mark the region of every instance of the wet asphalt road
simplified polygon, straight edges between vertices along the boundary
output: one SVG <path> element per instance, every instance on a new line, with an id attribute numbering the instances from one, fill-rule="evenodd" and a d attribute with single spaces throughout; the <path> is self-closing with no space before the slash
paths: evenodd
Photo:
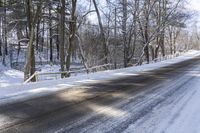
<path id="1" fill-rule="evenodd" d="M 178 63 L 173 65 L 161 68 L 157 70 L 140 73 L 139 75 L 133 76 L 128 76 L 124 78 L 106 81 L 99 83 L 87 84 L 83 84 L 83 86 L 76 87 L 71 91 L 61 91 L 50 95 L 18 102 L 8 104 L 4 105 L 0 105 L 0 132 L 17 133 L 26 133 L 65 132 L 69 133 L 71 132 L 75 133 L 84 132 L 122 132 L 126 130 L 130 124 L 133 124 L 144 116 L 151 112 L 155 107 L 163 102 L 167 99 L 179 92 L 183 92 L 186 90 L 181 90 L 185 83 L 186 83 L 194 77 L 186 75 L 189 72 L 194 71 L 195 66 L 200 65 L 200 57 L 196 57 L 196 58 Z"/>

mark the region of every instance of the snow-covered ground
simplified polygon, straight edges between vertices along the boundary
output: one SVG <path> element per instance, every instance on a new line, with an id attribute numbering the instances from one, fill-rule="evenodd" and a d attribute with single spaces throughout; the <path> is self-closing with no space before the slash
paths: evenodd
<path id="1" fill-rule="evenodd" d="M 23 73 L 20 71 L 8 68 L 0 64 L 0 87 L 4 87 L 16 85 L 23 82 Z"/>
<path id="2" fill-rule="evenodd" d="M 91 128 L 87 129 L 96 132 L 102 132 L 106 131 L 120 123 L 128 123 L 128 126 L 122 132 L 129 133 L 135 132 L 138 133 L 199 133 L 200 129 L 200 115 L 198 115 L 200 108 L 199 100 L 200 94 L 200 68 L 199 63 L 190 68 L 190 70 L 177 79 L 170 80 L 163 83 L 159 91 L 148 93 L 148 90 L 138 94 L 142 96 L 135 102 L 128 102 L 131 105 L 124 106 L 123 109 L 126 112 L 112 112 L 113 115 L 121 116 L 114 119 L 107 120 L 105 116 L 106 121 L 102 123 L 97 123 L 99 126 L 93 129 Z M 23 84 L 19 84 L 14 86 L 0 87 L 0 104 L 3 104 L 15 101 L 16 100 L 24 100 L 28 98 L 40 96 L 50 94 L 60 90 L 67 89 L 70 91 L 70 89 L 77 89 L 69 87 L 80 85 L 84 83 L 95 83 L 108 80 L 115 79 L 132 75 L 137 75 L 141 72 L 143 72 L 151 70 L 155 70 L 159 68 L 190 59 L 200 55 L 200 51 L 191 51 L 181 56 L 176 58 L 152 64 L 116 70 L 100 72 L 59 80 L 49 81 L 45 81 L 37 83 Z M 144 115 L 134 123 L 131 123 L 132 116 L 134 113 L 138 114 L 145 110 L 151 112 Z M 126 104 L 129 99 L 122 101 Z M 107 111 L 104 107 L 101 111 Z M 114 111 L 107 106 L 108 110 Z M 118 106 L 121 106 L 121 102 Z M 118 105 L 116 103 L 116 108 Z M 133 96 L 129 98 L 133 98 Z M 88 116 L 88 118 L 92 116 Z"/>
<path id="3" fill-rule="evenodd" d="M 187 71 L 182 71 L 181 77 L 172 77 L 160 85 L 158 90 L 152 91 L 150 86 L 145 90 L 138 94 L 138 98 L 133 99 L 133 97 L 137 97 L 136 95 L 126 96 L 122 96 L 127 98 L 125 98 L 116 104 L 111 106 L 104 106 L 100 113 L 106 112 L 103 114 L 115 116 L 110 119 L 106 117 L 100 116 L 96 122 L 91 115 L 80 120 L 77 123 L 63 129 L 61 129 L 57 132 L 65 132 L 70 131 L 70 128 L 78 128 L 82 126 L 81 131 L 90 132 L 111 132 L 136 133 L 200 133 L 200 114 L 199 116 L 200 108 L 199 100 L 200 96 L 200 66 L 198 61 L 194 66 L 189 67 Z M 142 70 L 145 70 L 146 66 L 144 66 Z M 88 125 L 84 124 L 88 122 Z M 94 106 L 97 108 L 99 106 Z M 159 64 L 159 66 L 163 63 Z"/>
<path id="4" fill-rule="evenodd" d="M 193 51 L 195 50 L 187 52 L 183 55 L 176 58 L 152 64 L 147 64 L 142 66 L 138 66 L 121 69 L 115 70 L 110 70 L 106 71 L 87 74 L 68 78 L 66 79 L 55 80 L 49 81 L 42 81 L 37 83 L 23 84 L 22 81 L 23 74 L 18 71 L 13 70 L 5 69 L 4 70 L 3 74 L 0 79 L 1 79 L 0 84 L 1 82 L 0 93 L 0 104 L 3 103 L 12 102 L 13 100 L 22 99 L 39 96 L 46 95 L 52 93 L 75 86 L 80 85 L 84 83 L 94 83 L 102 81 L 124 77 L 132 75 L 138 75 L 138 73 L 146 71 L 153 70 L 172 64 L 186 60 L 193 58 L 200 55 L 200 51 Z"/>
<path id="5" fill-rule="evenodd" d="M 72 76 L 69 80 L 68 78 L 67 81 L 71 81 L 71 78 L 73 79 L 73 76 L 78 76 L 81 78 L 74 78 L 79 80 L 82 79 L 87 79 L 92 78 L 96 75 L 95 78 L 98 77 L 98 79 L 103 76 L 104 79 L 104 77 L 111 78 L 116 78 L 120 76 L 125 76 L 128 74 L 127 72 L 127 71 L 132 70 L 130 71 L 135 71 L 139 72 L 145 70 L 145 71 L 149 69 L 150 67 L 150 70 L 155 67 L 155 68 L 164 66 L 163 65 L 163 63 L 166 64 L 166 61 L 162 61 L 162 62 L 145 65 L 137 67 L 131 67 L 127 69 L 121 69 L 112 71 L 100 72 L 99 72 L 96 74 L 90 74 L 85 77 L 87 75 L 83 73 L 77 74 L 73 74 Z M 5 87 L 19 85 L 23 83 L 24 82 L 23 78 L 24 78 L 23 72 L 3 66 L 1 63 L 0 66 L 0 89 L 2 89 L 1 87 Z M 40 66 L 36 66 L 41 70 L 38 72 L 43 73 L 50 73 L 59 72 L 60 70 L 60 66 L 56 65 L 43 65 L 45 66 L 38 65 Z M 168 61 L 172 61 L 175 63 L 180 60 L 184 60 L 185 57 L 189 56 L 193 57 L 198 55 L 200 52 L 200 51 L 196 51 L 192 50 L 177 58 L 178 60 L 172 60 L 172 59 Z M 75 69 L 81 68 L 82 70 L 83 66 L 78 65 L 72 65 L 71 67 Z M 126 74 L 124 73 L 125 71 L 127 74 Z M 108 73 L 109 75 L 109 76 L 107 75 Z M 159 66 L 157 65 L 160 64 Z M 113 74 L 114 73 L 116 74 Z"/>
<path id="6" fill-rule="evenodd" d="M 174 87 L 169 87 L 170 85 L 165 85 L 167 86 L 162 89 L 166 90 L 170 90 L 170 88 L 177 88 L 178 91 L 174 92 L 173 93 L 170 97 L 160 95 L 159 93 L 152 98 L 154 98 L 161 97 L 158 99 L 163 99 L 163 102 L 157 106 L 149 113 L 134 123 L 128 126 L 128 128 L 123 132 L 126 133 L 132 133 L 133 131 L 137 133 L 199 133 L 200 131 L 200 114 L 199 116 L 200 108 L 199 100 L 200 96 L 200 68 L 199 64 L 189 70 L 190 70 L 186 75 L 182 76 L 179 80 L 175 81 L 176 85 L 172 85 Z M 179 81 L 183 81 L 185 80 L 186 81 L 184 85 L 179 86 Z M 151 100 L 147 98 L 146 101 L 147 101 Z M 175 90 L 177 89 L 172 89 Z"/>

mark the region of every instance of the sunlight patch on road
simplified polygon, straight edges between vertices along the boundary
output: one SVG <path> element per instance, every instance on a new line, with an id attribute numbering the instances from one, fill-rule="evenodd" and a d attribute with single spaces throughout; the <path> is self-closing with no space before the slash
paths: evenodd
<path id="1" fill-rule="evenodd" d="M 115 98 L 125 98 L 129 97 L 129 95 L 125 93 L 119 92 L 114 92 L 116 93 L 112 93 L 112 97 Z"/>
<path id="2" fill-rule="evenodd" d="M 121 72 L 123 73 L 116 73 L 112 75 L 123 76 L 137 76 L 139 74 L 129 73 L 125 73 Z"/>
<path id="3" fill-rule="evenodd" d="M 58 97 L 64 101 L 69 102 L 75 102 L 82 101 L 94 95 L 94 94 L 89 93 L 85 90 L 87 89 L 81 88 L 83 89 L 76 89 L 72 91 L 68 92 L 63 92 L 65 93 L 58 94 Z"/>
<path id="4" fill-rule="evenodd" d="M 4 126 L 13 122 L 14 122 L 10 117 L 2 114 L 0 114 L 0 127 L 4 127 Z"/>
<path id="5" fill-rule="evenodd" d="M 98 114 L 102 114 L 107 116 L 110 117 L 124 117 L 128 115 L 129 113 L 127 112 L 113 107 L 104 105 L 100 105 L 93 103 L 88 103 L 87 106 L 93 111 Z"/>

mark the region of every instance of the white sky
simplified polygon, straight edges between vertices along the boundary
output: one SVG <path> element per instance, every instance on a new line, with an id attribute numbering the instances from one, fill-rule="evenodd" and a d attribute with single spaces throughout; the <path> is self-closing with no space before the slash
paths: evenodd
<path id="1" fill-rule="evenodd" d="M 200 11 L 200 0 L 189 0 L 189 8 L 193 10 Z"/>
<path id="2" fill-rule="evenodd" d="M 186 0 L 187 2 L 186 7 L 194 13 L 194 15 L 191 21 L 194 22 L 194 21 L 198 22 L 198 25 L 200 25 L 200 0 Z M 96 13 L 93 13 L 89 15 L 89 19 L 93 21 L 93 23 L 97 23 L 98 22 L 96 17 Z M 102 0 L 98 0 L 102 3 L 106 2 L 103 0 Z"/>
<path id="3" fill-rule="evenodd" d="M 187 9 L 188 7 L 190 11 L 191 10 L 196 14 L 194 15 L 198 18 L 196 19 L 200 21 L 200 0 L 188 0 L 188 4 L 186 5 Z"/>
<path id="4" fill-rule="evenodd" d="M 197 24 L 197 26 L 200 26 L 200 0 L 188 0 L 188 4 L 185 6 L 194 13 L 194 17 L 193 15 L 191 22 L 190 20 L 188 27 L 189 25 L 188 29 L 189 27 L 189 29 L 193 27 L 190 27 L 191 26 L 193 26 L 193 24 Z"/>

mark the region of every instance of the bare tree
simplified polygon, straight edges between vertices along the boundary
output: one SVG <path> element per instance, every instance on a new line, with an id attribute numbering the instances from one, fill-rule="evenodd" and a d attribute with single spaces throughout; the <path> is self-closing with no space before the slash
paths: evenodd
<path id="1" fill-rule="evenodd" d="M 37 9 L 34 13 L 33 7 L 32 0 L 27 0 L 26 7 L 27 5 L 27 14 L 28 22 L 29 34 L 29 38 L 28 49 L 27 54 L 28 54 L 26 63 L 25 68 L 24 76 L 24 80 L 26 80 L 35 73 L 35 60 L 34 45 L 33 45 L 35 37 L 35 30 L 38 19 L 41 12 L 42 2 L 41 0 L 37 5 Z M 35 77 L 30 81 L 36 81 Z"/>
<path id="2" fill-rule="evenodd" d="M 66 66 L 67 71 L 71 70 L 70 69 L 71 57 L 73 48 L 75 44 L 76 31 L 77 25 L 76 26 L 77 20 L 76 14 L 77 0 L 72 0 L 72 9 L 71 16 L 70 29 L 69 42 L 69 46 L 67 55 Z"/>
<path id="3" fill-rule="evenodd" d="M 59 33 L 59 40 L 60 46 L 59 44 L 59 49 L 60 55 L 59 53 L 60 57 L 60 61 L 61 71 L 65 71 L 65 64 L 64 66 L 65 62 L 65 51 L 64 53 L 65 49 L 65 14 L 66 16 L 65 11 L 66 6 L 65 8 L 66 3 L 65 0 L 61 0 L 60 3 L 60 8 L 61 6 L 60 11 L 60 16 L 59 21 L 60 19 L 59 26 L 60 24 Z M 64 74 L 62 74 L 61 76 L 63 79 L 66 75 Z"/>
<path id="4" fill-rule="evenodd" d="M 103 26 L 100 13 L 97 5 L 96 0 L 93 0 L 93 2 L 96 12 L 98 19 L 100 30 L 101 34 L 100 35 L 101 40 L 100 38 L 101 42 L 102 40 L 103 47 L 104 55 L 103 59 L 105 64 L 109 63 L 108 62 L 108 50 L 107 46 L 106 39 Z"/>

